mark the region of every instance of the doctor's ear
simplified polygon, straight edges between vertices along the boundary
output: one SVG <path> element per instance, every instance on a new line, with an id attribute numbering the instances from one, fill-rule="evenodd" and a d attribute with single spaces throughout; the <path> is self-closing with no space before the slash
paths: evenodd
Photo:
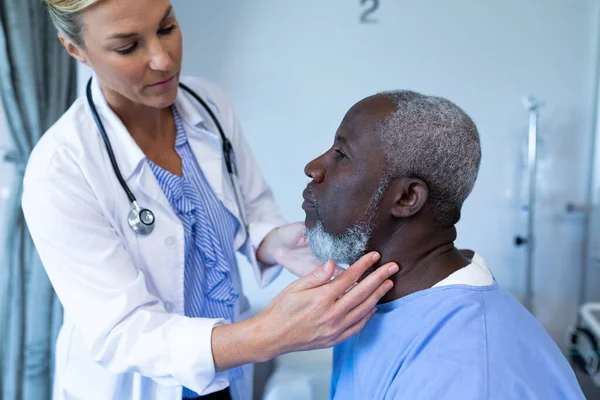
<path id="1" fill-rule="evenodd" d="M 394 217 L 401 218 L 407 218 L 413 216 L 419 212 L 427 202 L 429 191 L 427 184 L 423 180 L 412 178 L 396 178 L 390 182 L 390 186 L 388 190 L 394 195 L 391 213 Z"/>
<path id="2" fill-rule="evenodd" d="M 69 55 L 70 55 L 82 63 L 87 65 L 88 63 L 86 59 L 84 54 L 80 48 L 69 39 L 65 37 L 62 33 L 58 32 L 58 37 L 61 42 L 67 51 Z"/>

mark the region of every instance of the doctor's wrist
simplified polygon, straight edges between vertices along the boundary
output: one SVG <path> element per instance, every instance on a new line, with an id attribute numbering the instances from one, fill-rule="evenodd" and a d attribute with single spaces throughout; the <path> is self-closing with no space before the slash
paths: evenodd
<path id="1" fill-rule="evenodd" d="M 279 228 L 274 228 L 268 233 L 262 241 L 256 252 L 256 256 L 258 261 L 264 264 L 269 265 L 275 265 L 278 263 L 276 258 L 277 250 L 280 246 L 279 242 L 278 237 Z"/>
<path id="2" fill-rule="evenodd" d="M 246 364 L 268 361 L 278 355 L 276 345 L 278 341 L 274 341 L 273 335 L 269 333 L 270 328 L 263 322 L 267 321 L 259 315 L 243 321 L 232 324 L 215 326 L 212 332 L 212 345 L 213 357 L 216 373 Z"/>
<path id="3" fill-rule="evenodd" d="M 284 339 L 279 334 L 279 330 L 275 328 L 270 315 L 265 310 L 247 321 L 251 323 L 250 334 L 253 339 L 251 345 L 255 347 L 254 357 L 256 358 L 255 362 L 263 362 L 271 360 L 285 353 L 283 346 Z"/>

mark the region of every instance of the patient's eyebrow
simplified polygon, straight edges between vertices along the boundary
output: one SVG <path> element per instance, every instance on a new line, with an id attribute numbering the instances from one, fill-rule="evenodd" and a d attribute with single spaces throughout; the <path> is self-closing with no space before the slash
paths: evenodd
<path id="1" fill-rule="evenodd" d="M 336 143 L 337 143 L 341 144 L 352 152 L 354 151 L 354 149 L 350 144 L 346 138 L 338 134 L 335 139 Z"/>

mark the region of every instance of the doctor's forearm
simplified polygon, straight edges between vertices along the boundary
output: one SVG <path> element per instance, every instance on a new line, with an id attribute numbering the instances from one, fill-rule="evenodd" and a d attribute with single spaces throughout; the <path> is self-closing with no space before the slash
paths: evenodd
<path id="1" fill-rule="evenodd" d="M 255 317 L 244 321 L 233 324 L 217 326 L 213 329 L 212 336 L 212 350 L 216 373 L 246 364 L 265 361 L 273 358 L 278 355 L 274 345 L 277 341 L 268 337 L 268 332 L 264 332 L 259 326 L 259 318 Z"/>
<path id="2" fill-rule="evenodd" d="M 229 325 L 221 325 L 213 328 L 211 342 L 214 366 L 217 372 L 233 368 L 245 364 L 265 361 L 292 351 L 312 350 L 330 347 L 347 339 L 359 331 L 373 314 L 377 303 L 394 285 L 388 278 L 398 272 L 399 268 L 396 264 L 387 264 L 378 268 L 359 282 L 360 277 L 379 260 L 379 253 L 369 253 L 332 280 L 335 272 L 335 263 L 329 262 L 305 276 L 293 282 L 277 295 L 262 312 L 247 320 Z M 350 286 L 355 288 L 349 291 Z"/>

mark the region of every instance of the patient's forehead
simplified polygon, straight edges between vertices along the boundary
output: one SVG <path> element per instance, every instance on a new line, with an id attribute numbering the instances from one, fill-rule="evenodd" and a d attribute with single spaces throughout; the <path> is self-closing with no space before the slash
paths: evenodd
<path id="1" fill-rule="evenodd" d="M 398 109 L 391 100 L 381 95 L 375 95 L 366 98 L 353 105 L 346 114 L 338 130 L 337 134 L 348 141 L 375 142 L 371 140 L 376 136 L 376 128 L 383 119 Z"/>

